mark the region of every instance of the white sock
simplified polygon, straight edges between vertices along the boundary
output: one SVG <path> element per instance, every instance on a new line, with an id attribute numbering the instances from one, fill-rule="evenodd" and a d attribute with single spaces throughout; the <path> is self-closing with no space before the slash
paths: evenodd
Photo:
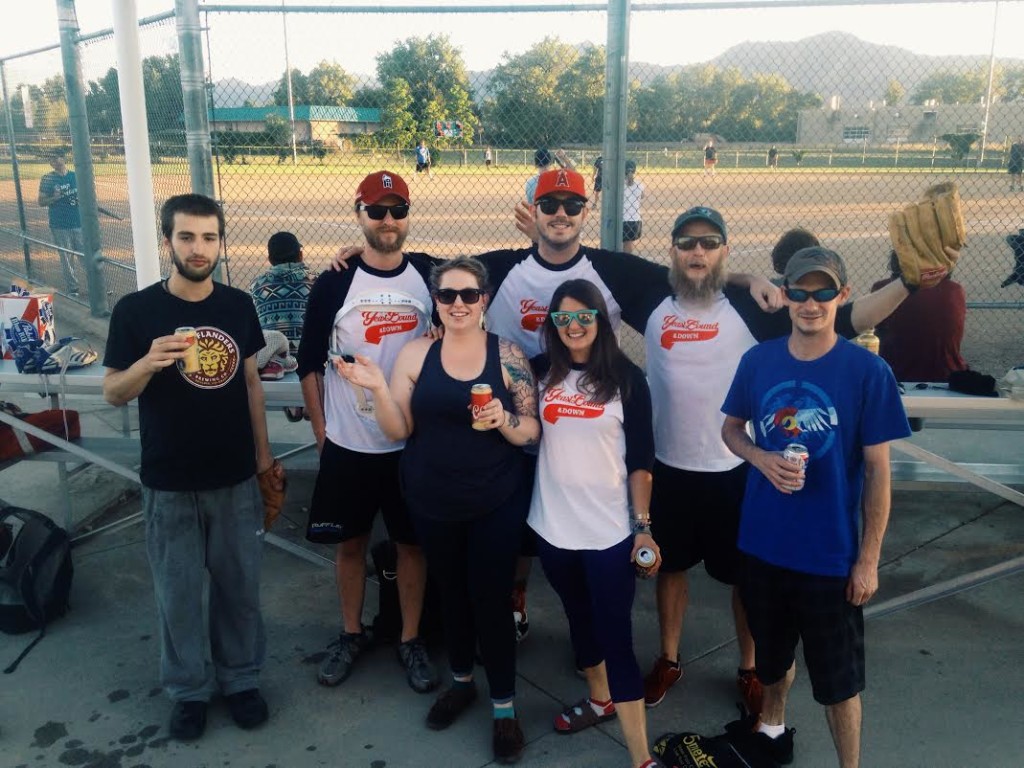
<path id="1" fill-rule="evenodd" d="M 768 725 L 762 722 L 759 722 L 757 731 L 764 734 L 773 739 L 777 738 L 785 733 L 785 724 L 775 725 Z"/>

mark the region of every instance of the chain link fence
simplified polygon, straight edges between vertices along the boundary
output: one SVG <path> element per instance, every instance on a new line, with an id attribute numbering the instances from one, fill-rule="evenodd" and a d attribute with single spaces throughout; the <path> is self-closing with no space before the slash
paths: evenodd
<path id="1" fill-rule="evenodd" d="M 541 148 L 582 172 L 593 190 L 596 160 L 602 155 L 606 60 L 604 10 L 576 10 L 421 13 L 335 9 L 200 7 L 215 190 L 229 218 L 225 279 L 243 289 L 266 268 L 266 240 L 279 229 L 296 233 L 313 268 L 323 268 L 337 247 L 361 240 L 352 211 L 355 186 L 366 173 L 386 167 L 403 175 L 412 187 L 413 209 L 408 247 L 443 257 L 527 244 L 511 216 Z M 619 154 L 636 167 L 633 181 L 644 189 L 636 216 L 644 223 L 634 252 L 667 263 L 671 222 L 680 211 L 698 203 L 720 209 L 729 224 L 732 270 L 771 275 L 771 248 L 785 230 L 803 226 L 846 257 L 856 296 L 889 276 L 887 216 L 938 181 L 955 180 L 963 198 L 970 242 L 954 277 L 966 288 L 969 307 L 964 353 L 972 367 L 998 375 L 1021 360 L 1024 303 L 1007 237 L 1024 227 L 1024 193 L 1011 188 L 1011 148 L 1024 131 L 1024 60 L 968 56 L 919 56 L 834 32 L 792 43 L 743 43 L 699 64 L 645 64 L 651 29 L 675 29 L 683 38 L 732 24 L 738 14 L 757 12 L 768 29 L 781 9 L 688 10 L 645 3 L 630 15 L 626 144 Z M 7 88 L 1 152 L 16 155 L 25 226 L 20 226 L 13 163 L 0 164 L 0 268 L 63 289 L 60 262 L 44 209 L 36 204 L 48 148 L 69 145 L 59 51 L 2 59 Z M 112 301 L 135 287 L 113 45 L 109 36 L 97 35 L 80 44 L 99 205 L 120 218 L 100 214 L 105 274 Z M 189 190 L 189 179 L 174 19 L 141 27 L 156 209 L 168 195 Z M 502 55 L 486 70 L 472 71 L 462 55 L 484 35 Z M 339 64 L 339 48 L 346 40 L 381 41 L 373 57 Z M 962 4 L 962 29 L 992 28 L 986 4 Z M 599 244 L 601 207 L 588 212 L 583 242 Z M 624 184 L 625 163 L 602 171 L 603 186 Z M 888 6 L 865 5 L 857 13 L 887 25 Z M 416 172 L 419 142 L 430 150 L 430 166 Z M 623 340 L 633 354 L 643 349 L 634 335 Z M 532 40 L 512 49 L 505 40 Z"/>

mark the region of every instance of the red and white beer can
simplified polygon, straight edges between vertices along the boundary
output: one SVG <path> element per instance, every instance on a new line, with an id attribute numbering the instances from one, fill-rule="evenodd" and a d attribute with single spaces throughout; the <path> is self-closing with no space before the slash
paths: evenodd
<path id="1" fill-rule="evenodd" d="M 478 383 L 471 386 L 471 402 L 472 424 L 473 428 L 479 430 L 484 430 L 488 428 L 487 425 L 479 421 L 480 410 L 490 402 L 493 398 L 492 389 L 491 385 L 484 383 Z"/>

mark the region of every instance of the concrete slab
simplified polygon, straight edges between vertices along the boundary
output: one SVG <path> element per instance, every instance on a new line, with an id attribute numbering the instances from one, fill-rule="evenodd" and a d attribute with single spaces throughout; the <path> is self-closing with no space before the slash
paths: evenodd
<path id="1" fill-rule="evenodd" d="M 213 707 L 206 737 L 193 745 L 166 740 L 167 703 L 155 681 L 158 651 L 151 586 L 140 525 L 90 539 L 77 548 L 72 612 L 58 622 L 6 683 L 0 714 L 1 766 L 330 766 L 381 768 L 424 766 L 465 767 L 490 765 L 489 712 L 483 701 L 447 732 L 430 732 L 422 723 L 432 698 L 409 690 L 390 646 L 372 651 L 343 685 L 332 690 L 316 685 L 315 673 L 325 645 L 338 629 L 332 569 L 310 564 L 270 547 L 266 554 L 263 597 L 270 649 L 262 683 L 271 708 L 271 721 L 259 732 L 239 732 L 221 705 Z M 1019 576 L 868 624 L 868 690 L 865 696 L 864 765 L 955 766 L 970 764 L 1017 767 L 1024 747 L 1018 724 L 1024 653 Z M 981 494 L 896 494 L 892 531 L 886 542 L 881 599 L 1024 551 L 1024 518 L 1018 509 Z M 531 635 L 520 647 L 518 707 L 529 742 L 523 766 L 627 766 L 628 758 L 615 722 L 571 737 L 554 734 L 550 722 L 561 707 L 583 696 L 585 686 L 574 674 L 565 621 L 557 600 L 536 568 L 530 593 Z M 727 590 L 697 570 L 692 577 L 692 603 L 682 647 L 687 673 L 661 706 L 648 712 L 651 738 L 671 729 L 717 733 L 733 715 L 735 659 Z M 805 675 L 800 674 L 790 698 L 788 723 L 797 728 L 797 766 L 828 766 L 836 763 L 822 711 L 813 703 Z M 634 615 L 638 655 L 644 668 L 658 652 L 652 583 L 641 583 Z M 299 537 L 312 475 L 296 474 L 281 535 Z M 11 660 L 30 638 L 0 636 L 0 660 Z M 367 622 L 375 611 L 376 591 L 372 584 L 367 592 Z"/>

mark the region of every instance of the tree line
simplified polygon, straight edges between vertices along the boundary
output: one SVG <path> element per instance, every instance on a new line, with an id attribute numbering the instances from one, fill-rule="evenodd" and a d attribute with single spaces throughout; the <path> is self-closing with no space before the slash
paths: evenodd
<path id="1" fill-rule="evenodd" d="M 294 104 L 380 108 L 382 121 L 376 133 L 356 140 L 374 146 L 408 148 L 423 138 L 439 149 L 487 144 L 499 147 L 526 147 L 601 143 L 605 95 L 605 47 L 569 44 L 550 36 L 520 54 L 506 53 L 485 81 L 471 84 L 463 56 L 446 35 L 411 37 L 376 58 L 375 83 L 363 83 L 335 62 L 324 60 L 305 73 L 298 69 L 290 71 Z M 700 63 L 642 81 L 635 77 L 629 82 L 627 139 L 638 142 L 673 142 L 691 139 L 697 134 L 714 134 L 728 141 L 785 142 L 795 141 L 798 111 L 822 106 L 820 95 L 798 90 L 777 73 L 744 74 L 739 70 Z M 183 104 L 177 55 L 145 57 L 142 64 L 147 116 L 152 134 L 183 132 Z M 67 110 L 63 78 L 57 74 L 40 85 L 13 88 L 10 107 L 16 132 L 26 131 L 24 94 L 28 94 L 35 131 L 59 133 L 67 130 Z M 919 81 L 909 98 L 911 104 L 979 103 L 988 89 L 988 67 L 968 71 L 938 70 Z M 92 135 L 117 135 L 121 128 L 117 70 L 111 67 L 102 77 L 87 83 L 86 103 Z M 1024 100 L 1024 66 L 996 66 L 993 91 L 998 101 Z M 895 78 L 878 98 L 893 106 L 906 99 L 906 88 Z M 460 122 L 461 136 L 437 136 L 434 127 L 440 121 Z M 273 105 L 287 104 L 287 76 L 283 74 L 272 94 Z M 267 141 L 279 141 L 281 126 L 267 125 Z"/>

